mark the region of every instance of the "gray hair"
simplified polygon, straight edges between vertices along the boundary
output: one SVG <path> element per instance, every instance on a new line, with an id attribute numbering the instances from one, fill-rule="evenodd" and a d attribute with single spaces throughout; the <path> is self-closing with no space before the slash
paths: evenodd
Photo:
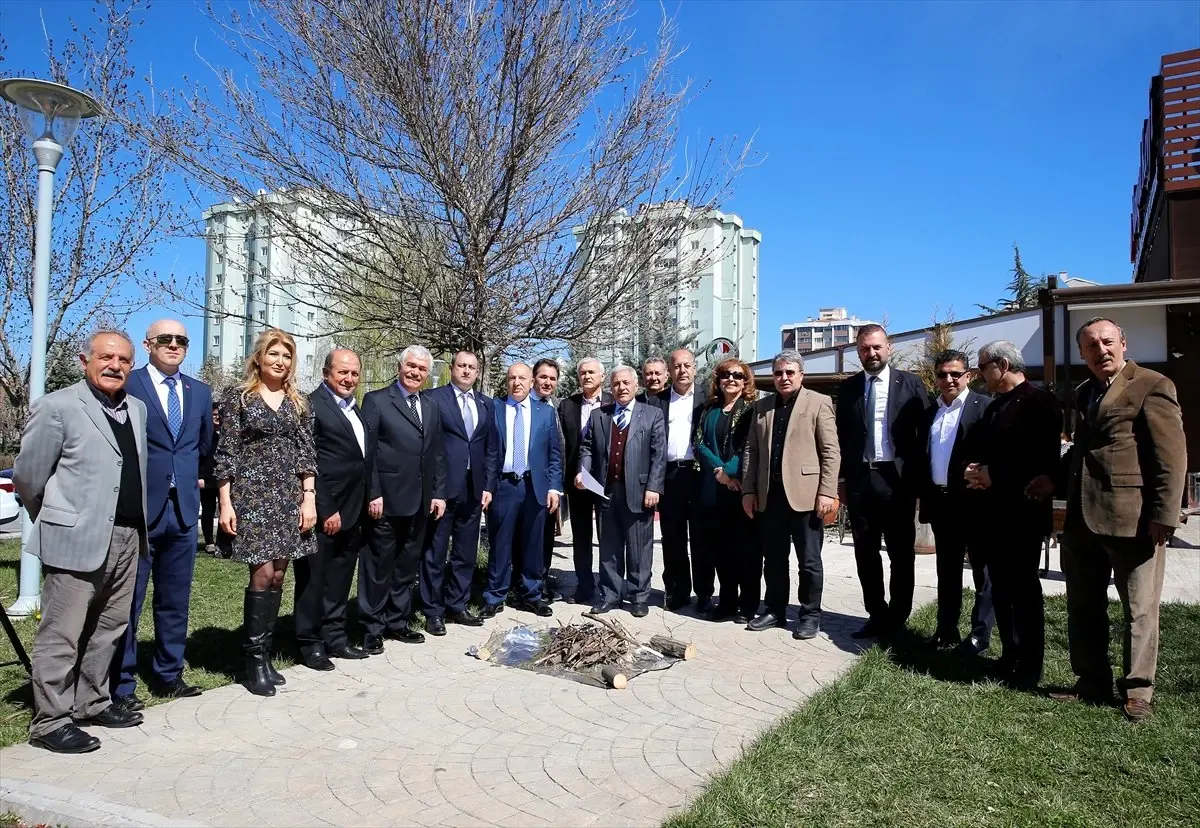
<path id="1" fill-rule="evenodd" d="M 650 356 L 643 361 L 643 368 L 651 364 L 662 364 L 665 368 L 667 365 L 666 359 L 660 356 Z"/>
<path id="2" fill-rule="evenodd" d="M 1004 340 L 999 340 L 987 344 L 980 348 L 980 363 L 1003 359 L 1007 362 L 1010 371 L 1023 373 L 1026 368 L 1025 360 L 1016 345 L 1010 341 Z"/>
<path id="3" fill-rule="evenodd" d="M 1074 339 L 1079 347 L 1083 332 L 1088 328 L 1102 322 L 1106 322 L 1112 325 L 1118 330 L 1121 342 L 1126 342 L 1126 337 L 1123 328 L 1110 318 L 1101 316 L 1096 316 L 1087 320 L 1078 328 Z"/>
<path id="4" fill-rule="evenodd" d="M 609 374 L 609 379 L 610 383 L 615 379 L 618 374 L 623 373 L 627 373 L 631 376 L 632 380 L 636 383 L 638 379 L 637 371 L 633 367 L 626 365 L 616 365 Z"/>
<path id="5" fill-rule="evenodd" d="M 327 376 L 331 371 L 333 367 L 334 355 L 340 353 L 348 353 L 353 355 L 360 363 L 360 371 L 361 369 L 361 358 L 353 349 L 340 347 L 330 350 L 326 355 L 323 362 L 322 372 L 323 376 Z"/>
<path id="6" fill-rule="evenodd" d="M 99 338 L 105 336 L 115 336 L 125 341 L 130 347 L 131 353 L 135 353 L 134 345 L 130 336 L 125 331 L 114 328 L 106 327 L 101 327 L 92 332 L 87 339 L 87 345 L 86 349 L 83 353 L 84 356 L 90 357 L 93 353 L 95 341 Z"/>
<path id="7" fill-rule="evenodd" d="M 433 364 L 433 358 L 431 352 L 424 346 L 417 344 L 413 344 L 406 347 L 400 354 L 398 358 L 398 364 L 402 365 L 407 361 L 409 357 L 414 357 L 424 360 L 427 364 L 429 370 L 432 370 Z"/>
<path id="8" fill-rule="evenodd" d="M 798 351 L 794 349 L 786 349 L 779 352 L 772 361 L 772 368 L 781 363 L 793 363 L 797 365 L 799 370 L 803 373 L 804 367 L 804 362 L 802 354 Z"/>
<path id="9" fill-rule="evenodd" d="M 585 357 L 578 362 L 576 368 L 576 373 L 586 365 L 590 363 L 594 363 L 598 365 L 602 374 L 604 373 L 604 366 L 601 360 L 595 357 Z"/>

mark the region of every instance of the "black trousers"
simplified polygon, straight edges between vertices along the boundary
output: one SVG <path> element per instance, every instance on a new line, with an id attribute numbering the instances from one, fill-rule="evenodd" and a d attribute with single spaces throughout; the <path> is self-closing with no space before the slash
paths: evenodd
<path id="1" fill-rule="evenodd" d="M 720 585 L 719 609 L 723 612 L 738 613 L 750 617 L 757 615 L 762 593 L 763 555 L 760 539 L 758 521 L 748 519 L 742 509 L 741 493 L 719 490 L 714 505 L 700 505 L 698 522 L 701 529 L 693 544 L 705 546 L 704 554 L 714 562 Z"/>
<path id="2" fill-rule="evenodd" d="M 365 530 L 367 542 L 360 553 L 358 601 L 364 632 L 369 635 L 381 635 L 386 631 L 406 628 L 413 611 L 413 602 L 424 543 L 426 513 L 422 511 L 415 515 L 400 517 L 385 517 L 369 522 Z"/>
<path id="3" fill-rule="evenodd" d="M 216 521 L 218 516 L 218 501 L 219 491 L 214 481 L 205 481 L 205 488 L 200 490 L 201 511 L 200 518 L 200 526 L 206 547 L 214 542 Z"/>
<path id="4" fill-rule="evenodd" d="M 1044 538 L 1041 523 L 1014 518 L 989 527 L 982 543 L 983 558 L 991 579 L 997 631 L 1003 644 L 1001 666 L 1021 680 L 1040 681 L 1043 670 L 1045 643 L 1044 601 L 1039 574 L 1040 559 Z"/>
<path id="5" fill-rule="evenodd" d="M 795 546 L 799 567 L 799 584 L 798 588 L 799 616 L 820 615 L 823 586 L 823 564 L 821 555 L 824 535 L 823 521 L 815 510 L 794 511 L 788 502 L 782 481 L 774 481 L 768 491 L 766 508 L 761 517 L 764 523 L 763 535 L 764 576 L 766 584 L 765 602 L 767 611 L 781 617 L 785 616 L 790 592 L 790 567 L 791 549 Z"/>
<path id="6" fill-rule="evenodd" d="M 932 520 L 930 524 L 935 537 L 937 580 L 937 635 L 951 639 L 957 638 L 962 606 L 962 568 L 964 553 L 968 557 L 972 572 L 975 594 L 971 617 L 971 636 L 986 644 L 990 641 L 992 629 L 995 623 L 991 580 L 978 543 L 966 539 L 973 534 L 971 521 L 974 516 L 963 510 L 960 504 L 945 501 L 945 512 L 954 509 L 955 513 Z M 945 495 L 933 494 L 932 497 L 945 498 Z M 921 510 L 927 508 L 923 501 Z"/>
<path id="7" fill-rule="evenodd" d="M 567 495 L 569 502 L 569 518 L 572 532 L 573 560 L 578 584 L 575 596 L 578 601 L 585 602 L 592 599 L 595 593 L 596 578 L 593 568 L 594 561 L 593 540 L 599 511 L 598 498 L 589 491 L 571 488 Z"/>
<path id="8" fill-rule="evenodd" d="M 703 544 L 695 543 L 699 535 L 698 511 L 695 506 L 698 493 L 698 473 L 689 462 L 686 466 L 668 466 L 662 496 L 658 507 L 663 555 L 663 570 L 664 592 L 668 599 L 681 602 L 689 600 L 693 590 L 700 601 L 712 598 L 715 590 L 715 567 Z M 689 535 L 691 540 L 691 554 L 689 558 Z"/>
<path id="9" fill-rule="evenodd" d="M 884 463 L 870 469 L 864 467 L 859 475 L 847 483 L 848 509 L 853 539 L 857 572 L 862 589 L 865 609 L 872 620 L 902 626 L 911 614 L 915 581 L 915 520 L 916 498 L 902 482 L 893 463 Z M 885 599 L 881 545 L 885 539 L 890 563 L 890 602 Z"/>
<path id="10" fill-rule="evenodd" d="M 420 598 L 427 617 L 444 617 L 446 612 L 464 612 L 467 608 L 472 580 L 477 560 L 482 510 L 481 500 L 474 499 L 470 471 L 463 496 L 448 500 L 446 511 L 441 519 L 432 523 L 427 522 L 425 547 L 422 554 L 419 585 Z"/>
<path id="11" fill-rule="evenodd" d="M 314 644 L 322 643 L 329 648 L 343 647 L 347 644 L 346 615 L 349 593 L 355 570 L 363 545 L 362 527 L 356 524 L 333 535 L 318 533 L 318 548 L 316 553 L 297 559 L 294 564 L 295 582 L 295 596 L 294 619 L 297 644 L 302 653 L 307 653 Z"/>

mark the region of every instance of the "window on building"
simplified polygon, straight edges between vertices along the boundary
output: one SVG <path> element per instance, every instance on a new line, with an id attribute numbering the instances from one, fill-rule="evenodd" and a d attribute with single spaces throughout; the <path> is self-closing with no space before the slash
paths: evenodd
<path id="1" fill-rule="evenodd" d="M 214 335 L 212 339 L 212 344 L 214 348 L 220 346 L 220 335 Z"/>
<path id="2" fill-rule="evenodd" d="M 257 317 L 259 321 L 265 321 L 265 317 L 266 315 L 265 310 L 259 310 L 257 313 Z"/>
<path id="3" fill-rule="evenodd" d="M 699 241 L 693 240 L 691 243 L 691 250 L 695 251 L 699 249 L 700 245 Z"/>
<path id="4" fill-rule="evenodd" d="M 311 311 L 307 313 L 308 322 L 309 320 L 311 322 L 315 320 L 315 312 Z"/>
<path id="5" fill-rule="evenodd" d="M 698 310 L 700 305 L 699 300 L 691 300 L 690 307 L 694 310 Z"/>

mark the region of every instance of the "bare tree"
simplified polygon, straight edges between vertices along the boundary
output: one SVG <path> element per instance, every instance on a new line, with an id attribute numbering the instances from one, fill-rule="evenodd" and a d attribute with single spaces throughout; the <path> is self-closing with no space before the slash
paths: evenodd
<path id="1" fill-rule="evenodd" d="M 672 76 L 678 50 L 672 21 L 663 19 L 652 48 L 639 47 L 631 26 L 634 0 L 254 0 L 245 14 L 209 5 L 209 14 L 227 33 L 226 42 L 245 71 L 214 65 L 216 90 L 197 84 L 167 100 L 169 111 L 147 136 L 212 191 L 252 201 L 308 260 L 320 301 L 337 308 L 329 334 L 400 329 L 442 353 L 465 347 L 491 358 L 546 342 L 576 342 L 630 293 L 674 289 L 665 278 L 646 284 L 647 275 L 661 271 L 685 279 L 702 270 L 718 250 L 700 250 L 681 266 L 676 244 L 694 215 L 717 207 L 746 160 L 750 145 L 709 139 L 687 148 L 680 139 L 680 115 L 695 90 Z M 293 201 L 302 201 L 327 219 L 334 232 L 314 233 L 297 222 Z M 259 188 L 293 194 L 283 199 L 257 198 Z"/>
<path id="2" fill-rule="evenodd" d="M 55 190 L 47 350 L 51 356 L 64 351 L 70 356 L 79 332 L 100 324 L 116 324 L 148 303 L 146 259 L 174 226 L 173 198 L 163 179 L 167 167 L 161 153 L 143 144 L 122 125 L 126 111 L 146 105 L 132 88 L 135 72 L 129 61 L 128 48 L 148 4 L 140 0 L 100 0 L 90 27 L 82 27 L 72 22 L 70 39 L 58 46 L 46 36 L 46 67 L 16 67 L 6 74 L 46 76 L 55 81 L 82 83 L 107 112 L 86 122 L 59 166 Z M 27 404 L 33 285 L 33 259 L 37 180 L 35 162 L 15 109 L 5 104 L 0 112 L 0 149 L 4 169 L 0 211 L 0 387 L 12 408 L 23 413 Z M 0 37 L 0 63 L 7 46 Z"/>

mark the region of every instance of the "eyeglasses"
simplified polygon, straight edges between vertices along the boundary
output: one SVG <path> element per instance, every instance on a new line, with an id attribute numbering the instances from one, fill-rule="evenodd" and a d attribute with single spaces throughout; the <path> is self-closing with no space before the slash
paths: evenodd
<path id="1" fill-rule="evenodd" d="M 772 374 L 776 377 L 785 377 L 783 376 L 791 377 L 796 375 L 797 371 L 793 369 L 782 369 L 776 370 Z"/>
<path id="2" fill-rule="evenodd" d="M 978 370 L 982 372 L 986 368 L 991 365 L 995 364 L 996 360 L 989 360 L 979 364 Z"/>
<path id="3" fill-rule="evenodd" d="M 740 371 L 720 371 L 716 373 L 719 380 L 724 380 L 728 379 L 740 381 L 745 379 L 745 375 Z"/>
<path id="4" fill-rule="evenodd" d="M 961 378 L 969 372 L 963 371 L 940 371 L 935 373 L 936 379 L 943 379 L 952 378 L 956 380 Z"/>
<path id="5" fill-rule="evenodd" d="M 190 340 L 186 335 L 160 334 L 153 338 L 154 343 L 160 346 L 169 346 L 173 342 L 184 348 L 187 348 Z"/>

